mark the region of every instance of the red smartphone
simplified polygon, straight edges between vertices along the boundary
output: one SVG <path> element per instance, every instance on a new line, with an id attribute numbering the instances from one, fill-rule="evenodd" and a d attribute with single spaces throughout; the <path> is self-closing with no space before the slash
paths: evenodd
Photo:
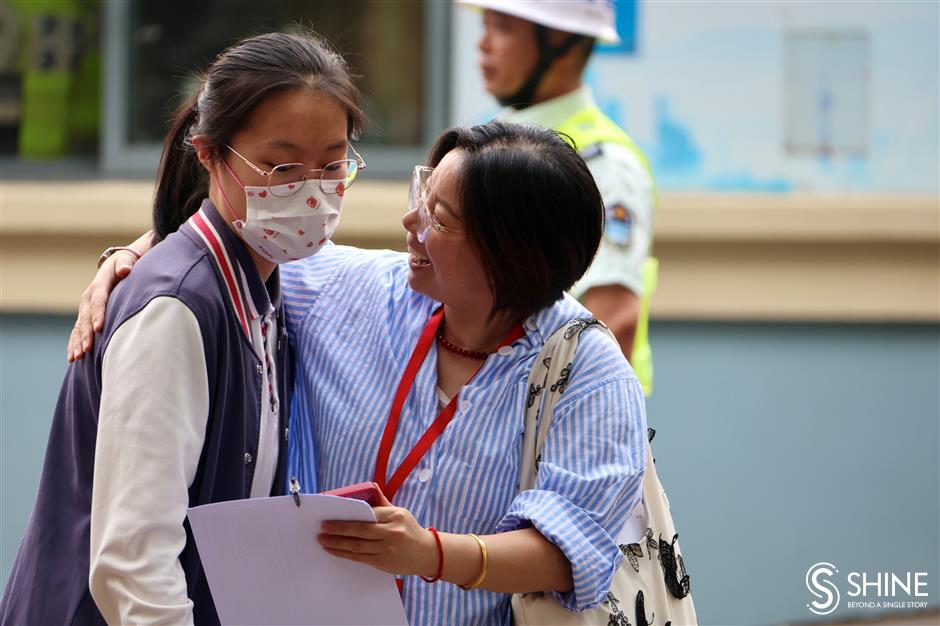
<path id="1" fill-rule="evenodd" d="M 372 506 L 376 506 L 379 501 L 380 490 L 378 486 L 375 482 L 366 482 L 352 485 L 328 491 L 323 492 L 323 494 L 356 499 L 364 501 Z"/>

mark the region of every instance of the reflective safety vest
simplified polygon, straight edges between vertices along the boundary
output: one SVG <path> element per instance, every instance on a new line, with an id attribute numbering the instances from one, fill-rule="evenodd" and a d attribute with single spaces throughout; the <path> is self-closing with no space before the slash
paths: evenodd
<path id="1" fill-rule="evenodd" d="M 577 112 L 554 129 L 569 136 L 574 142 L 574 147 L 582 153 L 586 153 L 594 146 L 601 143 L 613 143 L 626 147 L 640 162 L 647 171 L 652 182 L 654 178 L 647 157 L 637 145 L 627 134 L 596 107 L 588 107 Z M 649 312 L 651 299 L 656 287 L 658 272 L 658 260 L 651 256 L 644 261 L 643 270 L 643 293 L 640 304 L 640 312 L 636 328 L 632 355 L 629 360 L 642 386 L 646 396 L 651 395 L 653 388 L 653 365 L 651 348 L 648 340 Z M 656 196 L 655 182 L 653 190 L 655 204 Z"/>

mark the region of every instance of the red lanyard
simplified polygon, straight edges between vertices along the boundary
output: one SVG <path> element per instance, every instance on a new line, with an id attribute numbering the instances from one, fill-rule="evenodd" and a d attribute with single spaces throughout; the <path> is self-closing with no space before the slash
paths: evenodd
<path id="1" fill-rule="evenodd" d="M 418 372 L 433 342 L 444 315 L 442 306 L 429 319 L 410 359 L 397 389 L 382 437 L 377 456 L 374 479 L 388 499 L 392 501 L 397 491 L 453 418 L 456 411 L 457 393 L 428 428 L 405 458 L 400 466 L 386 482 L 388 463 L 402 408 L 413 385 Z M 511 344 L 525 334 L 522 325 L 514 327 L 500 345 L 500 348 Z M 482 364 L 468 381 L 468 384 L 483 367 Z"/>

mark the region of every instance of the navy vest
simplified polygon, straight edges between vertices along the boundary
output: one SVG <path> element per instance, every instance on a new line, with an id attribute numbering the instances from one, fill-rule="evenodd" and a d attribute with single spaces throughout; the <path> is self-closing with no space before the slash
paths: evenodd
<path id="1" fill-rule="evenodd" d="M 69 366 L 56 406 L 36 502 L 0 604 L 0 624 L 105 624 L 88 588 L 90 543 L 89 533 L 91 498 L 103 355 L 115 330 L 157 296 L 176 297 L 192 310 L 201 330 L 209 384 L 209 412 L 206 435 L 195 478 L 189 490 L 189 507 L 249 497 L 258 450 L 262 383 L 258 359 L 228 299 L 224 281 L 205 244 L 188 222 L 145 256 L 111 295 L 105 326 L 91 354 Z M 283 494 L 292 369 L 283 311 L 277 297 L 279 275 L 276 269 L 269 282 L 278 316 L 277 367 L 280 404 L 279 458 L 272 495 Z M 180 557 L 197 625 L 220 623 L 187 521 L 187 543 Z M 219 234 L 230 257 L 238 259 L 249 284 L 261 288 L 260 278 L 242 243 L 227 227 L 212 205 L 206 201 L 202 210 Z M 153 419 L 169 419 L 173 416 L 155 415 Z"/>

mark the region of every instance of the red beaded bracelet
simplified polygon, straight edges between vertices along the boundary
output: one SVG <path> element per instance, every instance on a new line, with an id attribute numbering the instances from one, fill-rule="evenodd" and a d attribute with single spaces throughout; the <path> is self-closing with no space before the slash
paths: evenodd
<path id="1" fill-rule="evenodd" d="M 428 583 L 434 583 L 438 581 L 442 578 L 444 570 L 444 555 L 443 546 L 438 531 L 433 527 L 429 527 L 427 530 L 431 532 L 435 539 L 437 544 L 439 557 L 439 566 L 434 578 L 428 578 L 420 575 L 421 579 Z"/>

